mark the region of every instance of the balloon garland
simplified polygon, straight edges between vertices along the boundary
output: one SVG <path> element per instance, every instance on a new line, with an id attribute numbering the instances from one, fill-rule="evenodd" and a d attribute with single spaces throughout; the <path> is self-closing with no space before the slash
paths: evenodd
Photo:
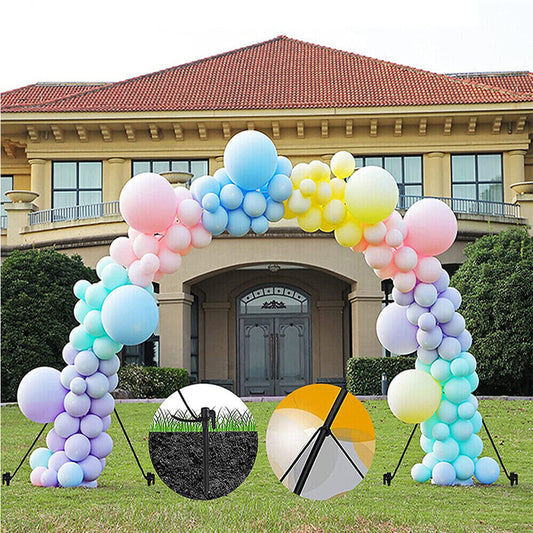
<path id="1" fill-rule="evenodd" d="M 454 244 L 458 225 L 451 209 L 436 199 L 422 199 L 407 210 L 404 218 L 395 210 L 399 192 L 393 176 L 379 167 L 365 167 L 356 171 L 354 157 L 344 150 L 333 155 L 330 166 L 318 160 L 293 166 L 287 158 L 278 155 L 272 140 L 258 131 L 245 131 L 233 136 L 224 150 L 224 167 L 213 174 L 195 179 L 190 188 L 172 187 L 164 177 L 149 172 L 132 177 L 120 194 L 120 212 L 129 226 L 128 236 L 116 238 L 96 268 L 100 282 L 78 281 L 73 288 L 78 300 L 73 312 L 79 324 L 72 331 L 62 354 L 67 365 L 61 372 L 44 366 L 30 371 L 20 383 L 16 400 L 25 417 L 38 423 L 54 422 L 46 438 L 47 448 L 38 448 L 30 455 L 31 483 L 38 486 L 95 486 L 114 444 L 107 432 L 114 407 L 113 392 L 117 386 L 120 361 L 117 355 L 124 345 L 137 345 L 147 340 L 157 328 L 158 311 L 151 283 L 177 271 L 189 251 L 209 245 L 213 236 L 226 232 L 235 237 L 266 232 L 271 222 L 295 218 L 305 232 L 333 232 L 338 244 L 364 254 L 365 260 L 381 279 L 393 278 L 393 303 L 382 310 L 376 325 L 379 340 L 385 348 L 398 355 L 417 352 L 416 368 L 401 373 L 391 382 L 387 401 L 394 415 L 408 423 L 422 423 L 421 446 L 427 456 L 411 470 L 413 479 L 421 483 L 431 479 L 438 485 L 471 484 L 473 474 L 480 483 L 493 483 L 500 473 L 497 463 L 488 457 L 478 459 L 484 445 L 477 435 L 483 422 L 473 393 L 478 385 L 475 358 L 468 352 L 472 340 L 458 311 L 462 298 L 457 290 L 449 286 L 449 277 L 436 257 Z"/>

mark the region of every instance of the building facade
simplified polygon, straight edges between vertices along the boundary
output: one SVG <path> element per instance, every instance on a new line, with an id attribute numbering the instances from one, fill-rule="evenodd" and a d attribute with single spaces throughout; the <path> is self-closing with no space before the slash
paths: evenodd
<path id="1" fill-rule="evenodd" d="M 267 134 L 293 165 L 317 159 L 327 163 L 337 150 L 351 151 L 358 165 L 383 165 L 396 179 L 400 192 L 400 211 L 424 196 L 441 198 L 451 206 L 460 222 L 457 242 L 439 259 L 451 273 L 463 260 L 464 244 L 482 235 L 533 221 L 533 74 L 517 73 L 440 75 L 278 36 L 265 42 L 122 82 L 37 84 L 2 93 L 2 256 L 14 249 L 53 246 L 68 254 L 78 253 L 92 267 L 107 253 L 111 240 L 127 232 L 117 207 L 120 190 L 131 176 L 145 171 L 190 173 L 193 178 L 221 169 L 225 144 L 236 132 L 252 128 Z M 123 350 L 124 362 L 188 368 L 193 380 L 219 383 L 242 395 L 282 395 L 308 382 L 342 382 L 347 357 L 383 356 L 375 331 L 376 318 L 388 298 L 388 283 L 382 284 L 360 255 L 339 246 L 331 234 L 304 232 L 292 220 L 277 223 L 265 234 L 234 238 L 226 233 L 214 239 L 209 247 L 187 254 L 179 271 L 162 279 L 159 286 L 160 325 L 156 337 L 143 345 Z"/>

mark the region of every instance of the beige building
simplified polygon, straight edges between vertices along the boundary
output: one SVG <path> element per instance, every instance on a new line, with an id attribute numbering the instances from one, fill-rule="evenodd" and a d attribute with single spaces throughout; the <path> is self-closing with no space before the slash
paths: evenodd
<path id="1" fill-rule="evenodd" d="M 440 75 L 278 36 L 272 40 L 118 83 L 53 83 L 31 85 L 2 94 L 2 190 L 31 191 L 37 194 L 2 195 L 2 256 L 17 248 L 54 246 L 67 254 L 77 253 L 93 268 L 113 239 L 127 232 L 118 210 L 119 191 L 131 176 L 142 171 L 181 171 L 197 176 L 213 173 L 223 165 L 223 148 L 235 132 L 256 128 L 271 137 L 280 153 L 295 163 L 317 159 L 327 162 L 337 150 L 353 152 L 358 165 L 383 165 L 397 179 L 402 210 L 423 196 L 443 198 L 457 214 L 460 228 L 456 244 L 439 259 L 451 272 L 462 262 L 465 243 L 481 235 L 531 223 L 533 219 L 533 74 L 525 72 Z M 382 284 L 360 255 L 339 246 L 330 233 L 304 234 L 292 220 L 274 224 L 266 235 L 235 238 L 223 233 L 207 248 L 189 253 L 178 272 L 161 280 L 159 288 L 160 325 L 157 337 L 142 346 L 126 348 L 122 355 L 125 362 L 189 368 L 193 379 L 225 384 L 241 395 L 281 395 L 303 384 L 320 381 L 342 382 L 347 357 L 382 356 L 382 350 L 375 333 L 375 322 L 386 297 Z"/>

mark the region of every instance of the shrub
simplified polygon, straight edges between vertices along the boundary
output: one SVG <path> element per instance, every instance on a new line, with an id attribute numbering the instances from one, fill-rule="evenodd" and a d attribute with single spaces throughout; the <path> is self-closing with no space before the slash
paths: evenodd
<path id="1" fill-rule="evenodd" d="M 411 356 L 402 356 L 400 357 L 378 357 L 352 358 L 348 359 L 346 367 L 346 376 L 347 390 L 355 395 L 381 395 L 381 381 L 382 373 L 386 373 L 389 384 L 395 376 L 402 371 L 414 368 L 416 358 Z"/>
<path id="2" fill-rule="evenodd" d="M 86 279 L 92 282 L 98 281 L 95 272 L 84 265 L 79 255 L 69 257 L 52 249 L 33 250 L 13 251 L 4 261 L 1 274 L 2 294 L 2 323 L 1 327 L 2 359 L 1 379 L 2 385 L 1 401 L 15 401 L 18 385 L 26 373 L 39 366 L 46 366 L 61 369 L 65 366 L 62 356 L 62 349 L 68 341 L 70 330 L 78 324 L 73 315 L 73 309 L 77 300 L 72 290 L 74 283 L 80 279 Z"/>
<path id="3" fill-rule="evenodd" d="M 533 365 L 533 239 L 526 230 L 516 228 L 494 235 L 486 235 L 465 246 L 466 259 L 450 281 L 462 294 L 462 304 L 459 312 L 464 316 L 467 328 L 473 336 L 473 344 L 470 350 L 477 360 L 477 371 L 480 379 L 479 392 L 491 394 L 507 394 L 530 395 L 533 391 L 532 383 Z"/>
<path id="4" fill-rule="evenodd" d="M 120 368 L 118 375 L 119 379 L 118 388 L 126 391 L 131 398 L 166 398 L 179 389 L 185 386 L 189 385 L 189 376 L 187 370 L 179 368 L 146 367 L 131 365 L 127 365 Z"/>

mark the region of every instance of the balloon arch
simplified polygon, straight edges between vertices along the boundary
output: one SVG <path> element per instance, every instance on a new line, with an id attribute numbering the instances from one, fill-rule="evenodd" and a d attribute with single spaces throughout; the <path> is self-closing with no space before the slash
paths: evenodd
<path id="1" fill-rule="evenodd" d="M 390 384 L 388 399 L 393 414 L 406 423 L 421 423 L 420 445 L 426 454 L 422 462 L 413 466 L 411 473 L 415 482 L 433 481 L 437 485 L 472 484 L 472 475 L 481 483 L 493 483 L 499 475 L 499 467 L 492 458 L 478 459 L 484 447 L 478 433 L 482 426 L 477 400 L 472 394 L 478 384 L 475 359 L 468 351 L 473 341 L 458 310 L 462 298 L 457 290 L 449 286 L 449 277 L 436 257 L 454 244 L 458 226 L 452 210 L 440 200 L 424 199 L 410 207 L 403 218 L 396 210 L 399 190 L 391 174 L 379 167 L 364 167 L 356 171 L 354 157 L 344 150 L 333 155 L 330 166 L 318 160 L 293 166 L 287 158 L 278 155 L 272 140 L 258 131 L 244 131 L 231 138 L 224 151 L 224 168 L 193 181 L 190 188 L 174 187 L 162 176 L 150 173 L 134 176 L 124 187 L 120 196 L 120 212 L 129 226 L 128 237 L 118 237 L 96 267 L 100 282 L 77 281 L 73 291 L 79 299 L 73 312 L 80 325 L 74 328 L 62 353 L 67 366 L 61 371 L 45 367 L 32 370 L 20 382 L 17 399 L 24 416 L 38 423 L 54 422 L 46 438 L 47 448 L 37 448 L 30 457 L 32 484 L 40 486 L 95 486 L 114 444 L 108 434 L 120 362 L 117 354 L 124 345 L 138 345 L 150 337 L 158 325 L 158 312 L 152 282 L 176 271 L 191 249 L 207 247 L 214 236 L 226 231 L 234 236 L 266 233 L 271 222 L 295 218 L 304 232 L 332 232 L 340 245 L 364 254 L 365 260 L 381 279 L 393 278 L 393 303 L 383 309 L 376 324 L 379 340 L 386 349 L 397 355 L 417 352 L 416 369 L 401 372 Z"/>

